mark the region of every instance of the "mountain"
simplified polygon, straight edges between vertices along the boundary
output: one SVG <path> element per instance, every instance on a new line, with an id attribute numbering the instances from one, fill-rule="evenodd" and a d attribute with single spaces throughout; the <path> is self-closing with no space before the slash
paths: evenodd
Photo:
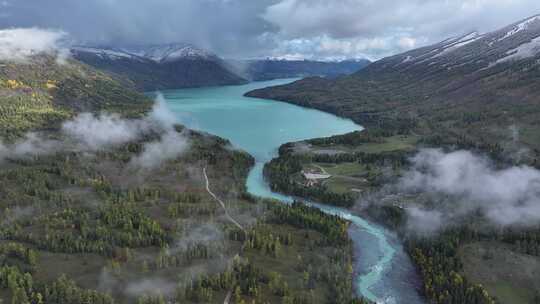
<path id="1" fill-rule="evenodd" d="M 178 88 L 223 85 L 244 84 L 246 80 L 236 75 L 228 69 L 225 62 L 217 56 L 209 52 L 187 44 L 170 44 L 166 45 L 134 46 L 120 48 L 80 46 L 73 47 L 71 51 L 74 58 L 94 67 L 107 71 L 115 75 L 120 79 L 128 80 L 134 83 L 136 88 L 140 91 L 147 91 Z"/>
<path id="2" fill-rule="evenodd" d="M 270 98 L 328 111 L 351 119 L 369 128 L 377 128 L 392 132 L 411 132 L 429 137 L 426 141 L 487 148 L 491 151 L 502 150 L 501 146 L 516 145 L 532 150 L 532 162 L 536 163 L 540 150 L 540 132 L 538 128 L 538 118 L 540 114 L 540 27 L 540 16 L 534 16 L 490 33 L 480 34 L 475 32 L 445 40 L 439 43 L 413 50 L 374 62 L 364 69 L 347 77 L 331 80 L 316 77 L 302 80 L 289 85 L 248 92 L 248 96 Z"/>
<path id="3" fill-rule="evenodd" d="M 30 130 L 38 130 L 54 128 L 62 121 L 72 116 L 76 113 L 84 111 L 99 112 L 103 110 L 112 110 L 129 115 L 136 115 L 149 109 L 151 105 L 150 101 L 143 95 L 124 87 L 122 84 L 107 74 L 96 70 L 75 60 L 70 60 L 65 63 L 59 64 L 55 55 L 40 54 L 22 62 L 0 61 L 0 137 L 16 137 Z"/>
<path id="4" fill-rule="evenodd" d="M 367 59 L 351 60 L 332 62 L 304 60 L 289 60 L 268 59 L 264 60 L 257 60 L 235 61 L 231 62 L 231 65 L 236 68 L 237 73 L 245 78 L 256 81 L 269 80 L 283 78 L 292 78 L 314 76 L 333 78 L 354 73 L 365 67 L 371 62 Z"/>

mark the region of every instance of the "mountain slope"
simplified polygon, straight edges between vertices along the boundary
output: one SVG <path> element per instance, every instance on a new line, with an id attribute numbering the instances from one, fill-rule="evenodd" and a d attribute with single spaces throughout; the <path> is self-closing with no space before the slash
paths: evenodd
<path id="1" fill-rule="evenodd" d="M 17 136 L 29 130 L 49 129 L 58 126 L 59 122 L 72 116 L 76 113 L 84 111 L 98 112 L 102 110 L 116 111 L 128 115 L 137 115 L 149 109 L 152 103 L 144 96 L 124 87 L 117 81 L 106 74 L 93 69 L 74 60 L 61 64 L 57 63 L 56 57 L 51 55 L 37 55 L 24 62 L 0 61 L 0 137 Z"/>
<path id="2" fill-rule="evenodd" d="M 204 50 L 196 48 L 190 45 L 176 44 L 169 45 L 149 46 L 139 46 L 119 48 L 74 47 L 71 51 L 75 58 L 96 68 L 104 70 L 116 75 L 121 79 L 132 81 L 140 92 L 153 90 L 220 85 L 245 84 L 245 80 L 231 72 L 220 58 Z"/>
<path id="3" fill-rule="evenodd" d="M 367 66 L 371 62 L 368 60 L 351 60 L 336 62 L 329 62 L 305 60 L 278 60 L 269 59 L 265 60 L 260 60 L 238 61 L 230 63 L 238 69 L 238 74 L 242 75 L 246 78 L 256 81 L 277 79 L 282 78 L 291 78 L 313 76 L 317 76 L 333 78 L 354 73 Z"/>
<path id="4" fill-rule="evenodd" d="M 398 133 L 414 132 L 426 135 L 430 141 L 444 142 L 466 146 L 481 146 L 489 150 L 502 150 L 501 146 L 513 141 L 518 145 L 523 144 L 533 150 L 531 162 L 535 162 L 540 152 L 540 131 L 538 127 L 540 108 L 540 16 L 534 16 L 491 33 L 483 34 L 472 33 L 377 61 L 353 75 L 335 80 L 316 78 L 305 79 L 289 85 L 250 92 L 249 96 L 277 99 L 327 111 L 350 118 L 365 126 Z"/>

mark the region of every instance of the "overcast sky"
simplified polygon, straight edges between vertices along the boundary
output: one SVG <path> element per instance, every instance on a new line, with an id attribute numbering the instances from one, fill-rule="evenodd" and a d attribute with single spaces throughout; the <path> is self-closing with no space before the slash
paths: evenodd
<path id="1" fill-rule="evenodd" d="M 534 0 L 0 0 L 0 28 L 33 27 L 63 30 L 79 41 L 95 44 L 119 45 L 176 42 L 188 42 L 213 51 L 227 58 L 274 57 L 328 59 L 361 58 L 377 59 L 473 30 L 484 32 L 496 29 L 524 18 L 540 13 L 540 0 Z"/>

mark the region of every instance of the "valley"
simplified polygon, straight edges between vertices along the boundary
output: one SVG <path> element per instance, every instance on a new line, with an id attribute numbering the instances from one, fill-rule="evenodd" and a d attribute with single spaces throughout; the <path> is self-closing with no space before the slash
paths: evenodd
<path id="1" fill-rule="evenodd" d="M 516 191 L 514 196 L 506 196 L 514 186 L 514 180 L 498 185 L 490 184 L 514 170 L 530 170 L 537 177 L 538 157 L 537 141 L 529 130 L 536 129 L 538 122 L 537 74 L 539 53 L 535 50 L 525 54 L 517 50 L 536 43 L 535 37 L 540 35 L 540 18 L 532 17 L 491 33 L 466 35 L 381 60 L 350 76 L 335 80 L 308 78 L 291 84 L 251 91 L 246 96 L 273 99 L 330 112 L 363 124 L 367 130 L 339 136 L 287 143 L 281 146 L 279 156 L 264 167 L 265 175 L 273 190 L 343 207 L 354 207 L 361 214 L 398 232 L 424 281 L 423 294 L 434 303 L 537 303 L 540 291 L 535 286 L 534 274 L 524 275 L 520 267 L 533 269 L 538 261 L 535 237 L 538 231 L 537 219 L 528 220 L 526 214 L 534 215 L 537 198 L 514 200 L 528 192 L 524 189 Z M 511 212 L 532 207 L 517 218 L 508 217 Z M 312 175 L 326 175 L 320 180 L 313 180 Z M 527 289 L 514 285 L 519 280 Z M 466 190 L 459 186 L 470 185 Z"/>
<path id="2" fill-rule="evenodd" d="M 253 2 L 229 1 L 138 2 L 135 6 L 122 0 L 102 3 L 69 4 L 40 6 L 7 0 L 0 3 L 0 304 L 164 304 L 195 303 L 260 304 L 539 304 L 540 292 L 540 14 L 524 18 L 540 6 L 531 1 L 486 4 L 461 2 L 397 3 L 350 1 L 332 3 L 287 0 Z"/>
<path id="3" fill-rule="evenodd" d="M 263 177 L 263 166 L 273 158 L 280 144 L 290 141 L 340 134 L 362 129 L 350 121 L 320 112 L 269 100 L 260 100 L 242 97 L 243 94 L 253 88 L 290 82 L 294 79 L 254 83 L 240 86 L 163 91 L 164 96 L 172 110 L 178 113 L 185 124 L 195 129 L 212 133 L 230 139 L 233 144 L 254 156 L 256 162 L 247 179 L 247 191 L 256 196 L 293 203 L 294 197 L 281 195 L 272 191 Z M 354 245 L 355 289 L 359 295 L 373 301 L 385 300 L 399 302 L 405 300 L 409 303 L 422 303 L 416 288 L 415 271 L 399 241 L 388 231 L 374 223 L 362 219 L 349 210 L 330 207 L 314 203 L 307 203 L 328 214 L 337 216 L 351 222 L 349 232 Z M 324 197 L 320 202 L 333 203 L 335 198 Z M 400 263 L 400 268 L 393 268 L 394 263 Z M 405 277 L 410 279 L 406 282 L 400 281 Z M 314 129 L 314 125 L 321 126 Z"/>
<path id="4" fill-rule="evenodd" d="M 233 149 L 230 141 L 209 134 L 191 130 L 182 125 L 159 96 L 154 101 L 121 85 L 115 78 L 74 61 L 58 65 L 53 57 L 37 56 L 24 63 L 9 63 L 9 69 L 4 69 L 2 94 L 22 102 L 14 104 L 2 99 L 3 113 L 23 113 L 16 119 L 10 115 L 5 116 L 0 154 L 1 170 L 0 208 L 3 215 L 0 224 L 0 301 L 12 303 L 162 303 L 172 300 L 184 303 L 222 303 L 226 297 L 235 301 L 324 303 L 330 299 L 350 303 L 364 303 L 353 298 L 352 263 L 352 245 L 347 234 L 348 222 L 302 205 L 283 206 L 251 196 L 246 190 L 246 180 L 255 160 L 247 153 Z"/>

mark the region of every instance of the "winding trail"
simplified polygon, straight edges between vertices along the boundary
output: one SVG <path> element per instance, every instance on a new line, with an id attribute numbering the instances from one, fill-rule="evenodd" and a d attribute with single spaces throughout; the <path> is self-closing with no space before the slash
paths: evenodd
<path id="1" fill-rule="evenodd" d="M 203 170 L 203 175 L 205 179 L 206 187 L 207 192 L 217 201 L 224 211 L 226 216 L 229 220 L 231 222 L 245 233 L 246 233 L 246 231 L 244 227 L 240 224 L 231 216 L 230 215 L 226 207 L 224 202 L 215 194 L 211 191 L 209 183 L 209 179 L 208 179 L 206 171 L 206 167 L 204 167 Z"/>
<path id="2" fill-rule="evenodd" d="M 232 294 L 232 290 L 229 290 L 224 301 L 224 304 L 229 304 L 230 302 L 230 301 Z"/>
<path id="3" fill-rule="evenodd" d="M 206 171 L 206 167 L 204 167 L 203 170 L 203 175 L 205 179 L 206 189 L 207 191 L 222 208 L 224 211 L 226 216 L 229 220 L 231 222 L 240 229 L 247 235 L 247 232 L 244 227 L 233 218 L 229 213 L 224 202 L 215 194 L 211 191 L 208 177 Z M 230 304 L 230 300 L 232 295 L 232 290 L 229 290 L 224 300 L 223 304 Z M 235 258 L 239 256 L 239 254 L 238 253 L 235 257 Z"/>

